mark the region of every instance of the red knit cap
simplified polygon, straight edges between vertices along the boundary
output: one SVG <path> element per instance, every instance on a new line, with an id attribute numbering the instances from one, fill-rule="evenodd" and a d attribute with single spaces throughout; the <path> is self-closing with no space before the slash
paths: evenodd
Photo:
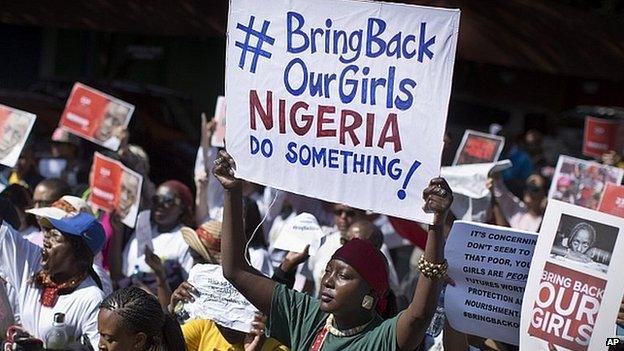
<path id="1" fill-rule="evenodd" d="M 387 306 L 387 294 L 389 289 L 387 261 L 384 255 L 368 241 L 357 239 L 352 239 L 346 243 L 333 254 L 332 259 L 337 259 L 346 263 L 356 270 L 372 289 L 378 301 L 376 309 L 382 315 Z"/>

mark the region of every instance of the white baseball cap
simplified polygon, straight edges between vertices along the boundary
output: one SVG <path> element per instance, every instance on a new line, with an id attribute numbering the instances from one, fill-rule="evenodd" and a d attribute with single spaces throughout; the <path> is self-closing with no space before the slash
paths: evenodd
<path id="1" fill-rule="evenodd" d="M 58 220 L 68 216 L 68 215 L 83 212 L 93 215 L 93 212 L 85 200 L 84 199 L 74 196 L 67 195 L 62 197 L 49 207 L 35 208 L 24 211 L 39 217 Z M 61 208 L 62 205 L 65 208 L 70 207 L 74 209 L 69 212 Z"/>

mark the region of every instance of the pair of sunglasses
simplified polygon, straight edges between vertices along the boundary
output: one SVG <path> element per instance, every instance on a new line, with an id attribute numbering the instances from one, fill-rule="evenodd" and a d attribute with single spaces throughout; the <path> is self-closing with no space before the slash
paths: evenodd
<path id="1" fill-rule="evenodd" d="M 170 207 L 174 205 L 176 205 L 180 203 L 180 199 L 176 197 L 171 196 L 155 195 L 152 198 L 152 203 L 155 205 L 160 205 L 164 207 Z"/>

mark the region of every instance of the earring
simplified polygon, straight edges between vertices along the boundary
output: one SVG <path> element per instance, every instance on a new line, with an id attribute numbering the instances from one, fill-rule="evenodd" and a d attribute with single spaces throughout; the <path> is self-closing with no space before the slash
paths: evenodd
<path id="1" fill-rule="evenodd" d="M 368 295 L 365 295 L 362 302 L 362 307 L 365 309 L 370 310 L 373 308 L 373 304 L 374 300 L 372 296 Z"/>

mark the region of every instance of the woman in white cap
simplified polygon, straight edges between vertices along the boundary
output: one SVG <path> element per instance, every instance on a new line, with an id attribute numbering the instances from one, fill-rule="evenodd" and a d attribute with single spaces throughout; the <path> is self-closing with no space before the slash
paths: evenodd
<path id="1" fill-rule="evenodd" d="M 43 207 L 35 208 L 25 211 L 28 213 L 34 215 L 38 218 L 50 218 L 59 219 L 67 216 L 74 215 L 80 212 L 84 212 L 92 215 L 93 211 L 84 199 L 75 196 L 65 195 L 55 202 L 49 207 Z M 103 265 L 103 257 L 101 252 L 94 256 L 93 271 L 96 273 L 99 280 L 98 284 L 106 295 L 110 294 L 113 290 L 110 275 Z M 43 242 L 45 230 L 41 230 L 26 237 L 29 241 L 43 248 Z"/>
<path id="2" fill-rule="evenodd" d="M 104 296 L 103 292 L 96 282 L 97 278 L 92 269 L 93 258 L 103 247 L 105 240 L 104 230 L 96 218 L 86 213 L 79 213 L 73 216 L 42 220 L 45 229 L 43 248 L 29 242 L 4 222 L 0 228 L 0 268 L 4 273 L 7 280 L 18 292 L 18 302 L 23 328 L 33 336 L 45 340 L 47 333 L 51 330 L 56 313 L 63 313 L 70 348 L 79 343 L 79 339 L 84 335 L 88 337 L 94 349 L 97 349 L 99 337 L 97 330 L 97 319 L 98 307 Z"/>

